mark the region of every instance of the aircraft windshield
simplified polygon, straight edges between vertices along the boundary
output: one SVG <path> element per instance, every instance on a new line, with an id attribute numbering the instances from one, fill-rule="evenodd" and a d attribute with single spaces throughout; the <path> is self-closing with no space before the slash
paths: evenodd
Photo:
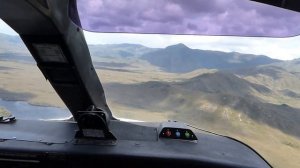
<path id="1" fill-rule="evenodd" d="M 275 167 L 296 167 L 300 164 L 299 160 L 300 154 L 300 127 L 298 127 L 300 120 L 300 50 L 298 46 L 300 40 L 300 36 L 288 38 L 236 37 L 178 35 L 95 33 L 85 32 L 85 34 L 96 70 L 104 88 L 108 104 L 115 117 L 143 121 L 158 121 L 175 120 L 187 123 L 199 128 L 236 138 L 253 147 Z"/>
<path id="2" fill-rule="evenodd" d="M 132 121 L 155 121 L 178 120 L 202 129 L 233 137 L 244 142 L 256 150 L 275 167 L 298 167 L 300 163 L 300 97 L 300 51 L 299 46 L 300 36 L 285 38 L 214 36 L 145 34 L 119 33 L 95 33 L 84 31 L 96 71 L 103 85 L 108 104 L 114 116 L 118 118 L 128 119 Z M 219 6 L 222 1 L 207 1 L 207 10 L 210 6 L 220 7 L 215 16 L 221 17 L 230 16 L 219 24 L 208 22 L 210 17 L 203 17 L 208 20 L 200 20 L 202 24 L 190 23 L 183 19 L 178 25 L 178 16 L 165 16 L 169 19 L 174 18 L 174 23 L 159 19 L 157 14 L 165 14 L 172 11 L 181 10 L 185 16 L 192 16 L 197 18 L 197 5 L 178 8 L 176 4 L 183 1 L 146 1 L 150 4 L 160 2 L 170 6 L 159 13 L 156 11 L 164 5 L 157 4 L 157 9 L 147 10 L 145 6 L 141 5 L 141 9 L 131 10 L 125 15 L 117 13 L 125 8 L 133 8 L 137 1 L 132 0 L 130 4 L 122 1 L 88 1 L 82 6 L 78 6 L 81 23 L 83 27 L 89 30 L 104 32 L 128 32 L 151 33 L 182 34 L 240 35 L 249 36 L 293 36 L 299 34 L 299 14 L 281 9 L 279 13 L 274 12 L 264 5 L 256 6 L 258 10 L 250 10 L 246 13 L 238 13 L 236 9 L 246 9 L 250 7 L 237 0 L 229 1 L 235 4 L 226 10 Z M 70 114 L 63 103 L 38 69 L 35 62 L 16 33 L 9 28 L 0 19 L 0 116 L 8 116 L 12 114 L 17 118 L 42 120 L 61 119 L 69 118 Z M 132 16 L 139 16 L 134 12 L 144 12 L 142 19 L 147 18 L 147 22 L 142 23 Z M 115 19 L 102 20 L 97 16 L 115 16 Z M 238 16 L 249 14 L 249 18 L 243 18 L 245 22 L 239 22 Z M 262 15 L 264 10 L 267 19 L 259 20 L 254 17 Z M 95 30 L 91 22 L 87 22 L 91 17 L 93 21 L 99 21 L 100 26 L 95 24 Z M 214 29 L 202 27 L 208 25 L 218 28 Z M 150 29 L 150 25 L 155 27 L 157 22 L 157 29 Z M 100 7 L 96 10 L 86 11 L 95 7 Z M 84 19 L 81 12 L 88 14 Z M 221 23 L 226 26 L 220 28 Z M 138 26 L 143 29 L 134 29 Z M 78 3 L 84 2 L 77 0 Z"/>
<path id="3" fill-rule="evenodd" d="M 246 143 L 255 149 L 275 167 L 298 167 L 300 163 L 300 129 L 298 125 L 300 118 L 300 87 L 299 45 L 300 40 L 299 36 L 281 39 L 267 38 L 257 38 L 257 36 L 282 37 L 299 35 L 300 17 L 299 13 L 250 1 L 234 0 L 225 1 L 221 0 L 191 0 L 187 1 L 167 0 L 129 0 L 125 1 L 91 0 L 87 1 L 77 0 L 78 18 L 70 16 L 76 24 L 86 30 L 100 33 L 85 32 L 94 63 L 104 87 L 109 106 L 115 116 L 134 120 L 153 121 L 177 120 L 188 123 L 200 128 L 236 138 Z M 209 36 L 175 35 L 176 34 L 223 35 L 213 37 Z M 226 35 L 248 36 L 253 38 L 241 37 L 226 37 Z M 134 33 L 144 34 L 125 34 L 121 32 Z M 174 34 L 172 35 L 158 35 L 160 34 Z M 106 34 L 102 32 L 115 32 Z M 146 33 L 155 33 L 150 35 Z"/>

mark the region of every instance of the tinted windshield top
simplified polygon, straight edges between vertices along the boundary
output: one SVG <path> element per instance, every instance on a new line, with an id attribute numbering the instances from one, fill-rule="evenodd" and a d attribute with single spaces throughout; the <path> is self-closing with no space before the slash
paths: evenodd
<path id="1" fill-rule="evenodd" d="M 221 35 L 256 36 L 261 36 L 282 37 L 298 35 L 300 30 L 300 17 L 299 13 L 276 7 L 246 0 L 189 0 L 188 2 L 183 0 L 116 0 L 112 1 L 108 0 L 77 0 L 77 6 L 81 25 L 85 30 L 100 32 L 120 32 L 143 33 L 181 34 Z"/>

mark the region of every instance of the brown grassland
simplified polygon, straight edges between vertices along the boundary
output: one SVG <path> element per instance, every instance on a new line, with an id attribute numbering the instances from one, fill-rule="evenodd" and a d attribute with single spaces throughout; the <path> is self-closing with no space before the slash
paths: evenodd
<path id="1" fill-rule="evenodd" d="M 121 118 L 127 118 L 145 121 L 165 121 L 169 119 L 175 119 L 184 122 L 189 123 L 194 126 L 221 134 L 231 136 L 244 142 L 252 147 L 258 152 L 275 167 L 284 167 L 295 168 L 300 165 L 300 142 L 299 138 L 288 135 L 279 130 L 255 121 L 244 115 L 240 115 L 233 109 L 227 109 L 229 112 L 226 118 L 223 113 L 224 108 L 220 109 L 220 113 L 216 114 L 216 118 L 214 123 L 205 122 L 195 115 L 186 115 L 178 114 L 178 115 L 171 111 L 152 111 L 148 109 L 142 109 L 121 105 L 111 101 L 108 99 L 108 103 L 114 115 Z M 27 64 L 5 61 L 0 61 L 0 67 L 8 67 L 13 69 L 0 70 L 0 89 L 16 93 L 29 93 L 34 95 L 25 100 L 32 104 L 53 106 L 60 107 L 65 107 L 63 103 L 35 65 L 31 64 Z M 143 72 L 140 70 L 123 72 L 105 69 L 107 70 L 96 70 L 103 84 L 114 82 L 115 83 L 137 83 L 149 81 L 178 81 L 196 76 L 202 73 L 209 73 L 214 71 L 212 70 L 195 71 L 187 74 L 173 74 L 159 71 L 159 70 L 147 70 Z M 218 122 L 227 118 L 231 123 L 227 128 Z M 215 106 L 212 102 L 204 102 L 208 109 Z M 0 115 L 5 114 L 4 109 L 0 109 Z M 9 98 L 9 95 L 0 95 L 5 98 Z"/>

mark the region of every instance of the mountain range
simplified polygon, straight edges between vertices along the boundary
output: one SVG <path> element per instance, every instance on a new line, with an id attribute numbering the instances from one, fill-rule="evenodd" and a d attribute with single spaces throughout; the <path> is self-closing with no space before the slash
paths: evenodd
<path id="1" fill-rule="evenodd" d="M 141 45 L 135 44 L 119 44 L 97 45 L 91 45 L 89 46 L 92 56 L 97 58 L 102 57 L 107 58 L 124 58 L 128 59 L 133 58 L 137 58 L 148 61 L 151 64 L 158 67 L 164 71 L 174 73 L 185 73 L 193 71 L 201 68 L 214 69 L 227 70 L 243 68 L 250 68 L 262 65 L 273 63 L 278 63 L 282 62 L 281 60 L 273 59 L 266 56 L 260 55 L 245 54 L 234 52 L 227 53 L 227 52 L 204 50 L 192 49 L 181 43 L 180 44 L 172 45 L 165 48 L 149 48 Z"/>
<path id="2" fill-rule="evenodd" d="M 248 68 L 271 63 L 281 62 L 280 60 L 272 59 L 266 56 L 260 56 L 248 54 L 243 54 L 235 52 L 228 53 L 224 52 L 194 49 L 192 49 L 183 44 L 173 45 L 156 51 L 144 54 L 141 58 L 148 61 L 152 64 L 160 67 L 164 70 L 168 72 L 180 73 L 184 73 L 192 71 L 200 68 L 217 69 L 223 70 L 225 69 L 229 69 Z"/>
<path id="3" fill-rule="evenodd" d="M 275 97 L 281 94 L 276 92 L 263 85 L 250 82 L 231 73 L 216 72 L 201 75 L 179 82 L 169 82 L 153 81 L 135 84 L 128 84 L 112 83 L 104 85 L 107 96 L 112 101 L 116 103 L 140 109 L 150 109 L 154 111 L 171 111 L 175 112 L 174 118 L 187 121 L 192 121 L 196 120 L 203 123 L 210 122 L 214 123 L 214 120 L 219 119 L 218 123 L 223 123 L 225 126 L 238 121 L 236 117 L 232 120 L 228 119 L 231 117 L 222 118 L 225 112 L 229 112 L 231 116 L 246 116 L 257 122 L 266 124 L 288 134 L 295 136 L 300 137 L 300 128 L 296 125 L 300 119 L 300 109 L 292 107 L 286 104 L 275 104 L 263 99 L 263 96 Z M 295 95 L 285 95 L 293 98 Z"/>
<path id="4" fill-rule="evenodd" d="M 231 70 L 245 68 L 250 68 L 273 63 L 282 63 L 283 61 L 260 55 L 256 55 L 233 52 L 227 52 L 204 50 L 196 49 L 192 49 L 181 43 L 180 44 L 172 45 L 165 48 L 151 48 L 138 44 L 107 44 L 89 45 L 90 52 L 95 63 L 96 64 L 101 64 L 99 60 L 106 58 L 110 58 L 112 60 L 120 58 L 125 60 L 133 58 L 147 61 L 151 64 L 158 67 L 164 71 L 174 73 L 187 73 L 201 68 L 225 70 Z M 29 59 L 22 56 L 30 56 L 30 54 L 18 36 L 12 36 L 0 33 L 0 60 L 11 60 L 18 61 L 23 60 L 29 62 L 34 62 L 31 56 Z M 289 67 L 289 63 L 285 63 L 287 67 Z M 298 59 L 295 63 L 300 63 Z"/>
<path id="5" fill-rule="evenodd" d="M 136 44 L 100 44 L 98 45 L 89 45 L 90 51 L 96 68 L 101 68 L 105 67 L 109 69 L 118 68 L 119 71 L 125 71 L 127 67 L 135 66 L 135 64 L 131 64 L 123 60 L 134 60 L 145 61 L 164 72 L 171 73 L 187 73 L 204 68 L 207 69 L 215 69 L 216 71 L 195 76 L 191 78 L 178 81 L 150 81 L 142 83 L 129 84 L 115 83 L 103 83 L 106 93 L 109 100 L 118 104 L 139 109 L 151 109 L 155 111 L 174 111 L 174 117 L 183 120 L 207 123 L 212 123 L 216 120 L 229 127 L 233 123 L 244 118 L 240 116 L 246 116 L 254 121 L 268 125 L 290 135 L 300 137 L 300 127 L 297 126 L 300 119 L 300 110 L 298 104 L 300 97 L 300 60 L 283 61 L 260 55 L 256 55 L 233 52 L 227 52 L 192 49 L 183 44 L 178 44 L 162 48 L 151 48 Z M 17 61 L 21 60 L 29 62 L 35 62 L 18 37 L 0 34 L 0 60 L 4 60 Z"/>

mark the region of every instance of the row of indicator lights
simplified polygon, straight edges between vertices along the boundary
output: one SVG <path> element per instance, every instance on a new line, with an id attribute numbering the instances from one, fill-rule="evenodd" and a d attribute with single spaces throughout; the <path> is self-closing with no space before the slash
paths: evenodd
<path id="1" fill-rule="evenodd" d="M 189 138 L 192 137 L 193 139 L 193 135 L 192 135 L 187 131 L 186 130 L 184 134 L 185 138 Z M 172 133 L 168 128 L 165 133 L 162 133 L 168 137 L 171 137 Z M 181 133 L 177 130 L 176 130 L 175 134 L 177 138 L 180 138 L 181 137 Z"/>

